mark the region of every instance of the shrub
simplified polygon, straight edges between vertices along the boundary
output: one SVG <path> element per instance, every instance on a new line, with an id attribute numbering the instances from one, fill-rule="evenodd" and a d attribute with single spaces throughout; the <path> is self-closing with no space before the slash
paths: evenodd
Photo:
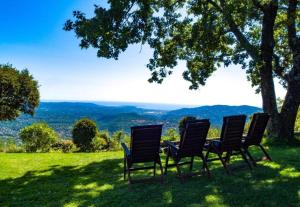
<path id="1" fill-rule="evenodd" d="M 9 138 L 0 138 L 0 152 L 15 153 L 23 152 L 25 151 L 23 147 L 18 143 L 16 139 L 12 137 L 7 137 Z"/>
<path id="2" fill-rule="evenodd" d="M 108 144 L 109 136 L 108 132 L 98 132 L 96 136 L 93 138 L 92 143 L 92 151 L 97 152 L 108 149 Z"/>
<path id="3" fill-rule="evenodd" d="M 109 149 L 112 150 L 120 150 L 121 148 L 121 142 L 125 142 L 130 140 L 129 136 L 123 131 L 117 131 L 113 133 L 111 138 L 110 140 Z"/>
<path id="4" fill-rule="evenodd" d="M 95 136 L 96 136 L 97 132 L 97 128 L 96 123 L 89 119 L 85 118 L 76 122 L 72 130 L 72 135 L 73 141 L 78 148 L 82 151 L 88 151 L 92 150 L 92 141 Z"/>
<path id="5" fill-rule="evenodd" d="M 33 152 L 40 151 L 44 152 L 49 151 L 49 148 L 50 150 L 52 144 L 53 144 L 58 140 L 58 136 L 56 132 L 45 123 L 36 123 L 34 124 L 26 127 L 21 130 L 19 135 L 24 145 L 27 152 Z"/>
<path id="6" fill-rule="evenodd" d="M 221 134 L 221 129 L 212 127 L 210 127 L 207 137 L 210 138 L 219 138 Z"/>
<path id="7" fill-rule="evenodd" d="M 2 138 L 0 138 L 0 152 L 5 152 L 5 140 Z"/>
<path id="8" fill-rule="evenodd" d="M 196 117 L 190 116 L 185 116 L 187 117 L 183 117 L 179 122 L 179 126 L 178 127 L 180 136 L 181 135 L 183 135 L 186 125 L 189 121 L 193 121 L 196 120 Z"/>
<path id="9" fill-rule="evenodd" d="M 59 140 L 59 141 L 55 143 L 52 145 L 52 149 L 53 149 L 57 151 L 61 151 L 65 153 L 74 152 L 76 149 L 76 147 L 72 140 Z"/>
<path id="10" fill-rule="evenodd" d="M 180 136 L 176 130 L 177 129 L 171 128 L 169 128 L 166 132 L 162 138 L 162 140 L 171 141 L 178 141 L 180 140 Z"/>
<path id="11" fill-rule="evenodd" d="M 300 109 L 299 107 L 298 113 L 296 119 L 295 127 L 295 131 L 299 132 L 300 130 Z"/>

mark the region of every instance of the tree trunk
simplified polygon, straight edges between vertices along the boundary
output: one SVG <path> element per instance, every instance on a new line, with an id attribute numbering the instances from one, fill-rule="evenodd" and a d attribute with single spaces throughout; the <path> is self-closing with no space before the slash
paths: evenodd
<path id="1" fill-rule="evenodd" d="M 297 102 L 294 95 L 293 95 L 297 90 L 298 89 L 293 86 L 289 86 L 287 92 L 281 111 L 280 116 L 281 120 L 280 121 L 280 128 L 278 136 L 282 139 L 286 140 L 290 143 L 292 143 L 295 141 L 294 137 L 294 133 L 295 123 L 299 106 L 299 102 Z"/>
<path id="2" fill-rule="evenodd" d="M 289 74 L 288 75 L 288 87 L 287 92 L 282 108 L 280 115 L 281 119 L 281 125 L 279 135 L 282 138 L 287 139 L 288 143 L 292 143 L 295 141 L 294 136 L 294 131 L 295 123 L 299 106 L 300 102 L 300 44 L 297 44 L 295 48 L 292 49 L 294 49 L 293 60 L 293 67 Z"/>
<path id="3" fill-rule="evenodd" d="M 274 24 L 277 13 L 278 7 L 277 1 L 271 1 L 268 5 L 264 6 L 264 11 L 262 26 L 262 37 L 260 49 L 261 49 L 261 64 L 260 68 L 261 88 L 261 92 L 263 104 L 263 108 L 264 112 L 269 113 L 271 117 L 270 121 L 268 125 L 268 134 L 273 137 L 278 137 L 279 133 L 280 119 L 277 108 L 275 89 L 274 85 L 273 76 L 273 68 L 272 63 L 275 43 L 274 38 Z"/>

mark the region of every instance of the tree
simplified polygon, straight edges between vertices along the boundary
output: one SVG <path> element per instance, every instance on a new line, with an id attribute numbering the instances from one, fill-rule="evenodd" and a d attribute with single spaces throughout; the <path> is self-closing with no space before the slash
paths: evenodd
<path id="1" fill-rule="evenodd" d="M 209 0 L 205 1 L 197 0 L 109 0 L 109 8 L 95 6 L 95 17 L 87 18 L 81 11 L 74 11 L 75 21 L 67 20 L 64 29 L 68 31 L 74 30 L 80 41 L 80 48 L 94 47 L 98 49 L 97 56 L 117 59 L 120 53 L 125 51 L 129 44 L 148 44 L 153 50 L 153 56 L 149 61 L 148 67 L 152 72 L 152 76 L 148 81 L 162 83 L 163 79 L 170 75 L 180 59 L 186 62 L 186 70 L 183 74 L 183 78 L 191 83 L 190 89 L 196 89 L 205 83 L 212 73 L 223 65 L 240 64 L 242 68 L 246 70 L 248 79 L 252 82 L 252 86 L 262 94 L 263 110 L 271 115 L 271 121 L 268 127 L 268 133 L 281 139 L 294 140 L 294 128 L 295 120 L 300 101 L 300 48 L 299 25 L 299 6 L 296 0 L 283 1 L 273 0 Z M 287 91 L 281 111 L 277 110 L 274 82 L 274 77 L 278 77 Z"/>
<path id="2" fill-rule="evenodd" d="M 53 144 L 58 140 L 58 136 L 56 132 L 45 123 L 36 123 L 22 129 L 20 132 L 20 137 L 22 141 L 22 142 L 25 146 L 27 152 L 35 152 L 39 150 L 39 151 L 46 152 L 50 150 L 52 144 Z"/>
<path id="3" fill-rule="evenodd" d="M 7 120 L 12 120 L 18 117 L 22 113 L 33 115 L 35 111 L 35 109 L 39 104 L 39 99 L 38 82 L 30 75 L 28 70 L 19 71 L 11 65 L 5 64 L 7 65 L 0 65 L 0 121 Z"/>
<path id="4" fill-rule="evenodd" d="M 98 130 L 95 122 L 87 118 L 83 118 L 76 122 L 72 130 L 72 136 L 74 144 L 82 151 L 88 151 L 92 150 L 92 142 L 93 138 L 97 135 Z"/>

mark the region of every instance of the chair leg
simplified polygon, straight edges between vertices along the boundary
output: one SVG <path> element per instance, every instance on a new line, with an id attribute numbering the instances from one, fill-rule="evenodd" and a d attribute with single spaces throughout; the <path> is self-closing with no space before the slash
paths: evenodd
<path id="1" fill-rule="evenodd" d="M 244 149 L 244 150 L 247 155 L 250 159 L 253 165 L 253 166 L 257 166 L 256 162 L 252 156 L 249 151 L 245 146 Z"/>
<path id="2" fill-rule="evenodd" d="M 205 156 L 205 159 L 207 163 L 207 161 L 209 156 L 210 150 L 210 146 L 207 150 L 207 152 Z"/>
<path id="3" fill-rule="evenodd" d="M 188 170 L 192 171 L 193 167 L 194 156 L 192 156 L 191 159 L 190 169 Z"/>
<path id="4" fill-rule="evenodd" d="M 182 177 L 180 168 L 179 163 L 180 162 L 174 161 L 176 162 L 176 166 L 178 174 L 181 180 L 181 182 L 183 182 L 183 178 Z"/>
<path id="5" fill-rule="evenodd" d="M 203 152 L 201 156 L 200 156 L 202 160 L 203 164 L 203 169 L 205 169 L 207 173 L 208 177 L 210 177 L 210 171 L 208 167 L 207 163 L 203 154 Z"/>
<path id="6" fill-rule="evenodd" d="M 242 149 L 239 150 L 239 151 L 241 154 L 244 160 L 248 165 L 250 170 L 252 170 L 252 166 L 251 163 L 250 163 Z"/>
<path id="7" fill-rule="evenodd" d="M 268 160 L 272 161 L 271 157 L 269 155 L 261 144 L 259 144 L 260 147 L 263 152 L 268 159 Z"/>
<path id="8" fill-rule="evenodd" d="M 159 157 L 158 163 L 160 168 L 161 174 L 161 181 L 163 182 L 164 175 L 163 171 L 163 167 L 160 159 Z"/>
<path id="9" fill-rule="evenodd" d="M 229 170 L 225 161 L 223 160 L 222 155 L 223 154 L 217 153 L 218 156 L 227 174 L 230 175 L 231 174 Z"/>
<path id="10" fill-rule="evenodd" d="M 168 147 L 167 156 L 166 157 L 165 170 L 164 174 L 167 175 L 167 171 L 169 158 L 170 151 L 170 147 Z"/>
<path id="11" fill-rule="evenodd" d="M 130 185 L 132 183 L 130 170 L 128 166 L 128 179 Z"/>
<path id="12" fill-rule="evenodd" d="M 226 155 L 225 162 L 228 163 L 230 162 L 230 159 L 232 152 L 227 152 Z"/>
<path id="13" fill-rule="evenodd" d="M 124 175 L 123 174 L 124 177 L 124 181 L 126 178 L 127 168 L 127 164 L 126 157 L 124 154 L 124 173 L 123 171 Z"/>

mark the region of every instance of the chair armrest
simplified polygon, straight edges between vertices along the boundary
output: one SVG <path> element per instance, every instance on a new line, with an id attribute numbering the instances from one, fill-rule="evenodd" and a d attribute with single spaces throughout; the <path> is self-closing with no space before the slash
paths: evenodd
<path id="1" fill-rule="evenodd" d="M 213 137 L 211 138 L 207 138 L 207 141 L 219 140 L 221 138 L 217 137 Z"/>
<path id="2" fill-rule="evenodd" d="M 176 144 L 170 141 L 165 141 L 165 144 L 169 147 L 174 148 L 172 149 L 178 150 L 178 146 L 176 146 Z"/>
<path id="3" fill-rule="evenodd" d="M 220 140 L 220 138 L 219 138 L 213 137 L 215 138 L 207 138 L 205 143 L 207 144 L 205 145 L 209 144 L 214 141 Z"/>
<path id="4" fill-rule="evenodd" d="M 130 151 L 127 146 L 123 141 L 121 144 L 121 145 L 127 157 L 128 156 L 130 155 Z"/>

